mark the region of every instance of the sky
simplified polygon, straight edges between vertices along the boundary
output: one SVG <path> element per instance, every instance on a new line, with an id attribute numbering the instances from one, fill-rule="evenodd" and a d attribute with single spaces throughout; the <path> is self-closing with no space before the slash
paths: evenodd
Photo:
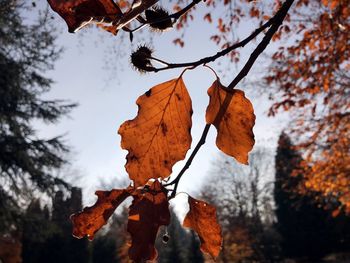
<path id="1" fill-rule="evenodd" d="M 199 4 L 196 11 L 197 17 L 186 31 L 184 48 L 176 47 L 172 42 L 180 33 L 174 30 L 160 34 L 146 30 L 142 36 L 147 41 L 121 41 L 123 31 L 115 37 L 92 27 L 74 34 L 68 33 L 64 21 L 52 11 L 59 33 L 58 42 L 64 49 L 53 70 L 46 74 L 54 80 L 52 90 L 44 97 L 51 99 L 66 99 L 79 104 L 67 118 L 62 118 L 58 124 L 52 125 L 36 124 L 39 135 L 48 138 L 65 133 L 65 141 L 72 149 L 70 169 L 62 171 L 69 182 L 84 189 L 84 201 L 87 206 L 95 201 L 94 192 L 101 187 L 101 179 L 105 182 L 105 188 L 120 188 L 119 182 L 128 179 L 124 166 L 127 151 L 120 149 L 120 136 L 116 133 L 119 127 L 124 121 L 135 118 L 137 112 L 136 99 L 153 86 L 179 76 L 182 70 L 163 71 L 158 73 L 140 74 L 131 67 L 129 61 L 130 52 L 140 44 L 146 43 L 155 50 L 155 55 L 170 62 L 185 62 L 194 60 L 217 53 L 218 47 L 208 39 L 216 29 L 204 22 L 202 18 L 206 11 L 205 4 Z M 207 90 L 216 78 L 208 68 L 200 67 L 184 73 L 184 80 L 192 99 L 193 108 L 192 149 L 199 139 L 205 124 L 205 112 L 208 102 Z M 268 118 L 266 113 L 270 103 L 265 96 L 260 96 L 245 87 L 244 83 L 237 86 L 243 90 L 254 105 L 256 117 L 254 132 L 256 140 L 256 147 L 261 146 L 274 149 L 280 132 L 287 123 L 286 115 L 279 115 L 274 118 Z M 211 166 L 218 154 L 215 144 L 216 129 L 212 127 L 206 142 L 181 180 L 178 190 L 186 192 L 195 197 L 209 172 Z M 228 85 L 258 42 L 254 42 L 241 50 L 241 63 L 225 65 L 210 64 L 213 68 L 222 70 L 219 74 L 223 83 Z M 258 80 L 257 72 L 265 67 L 264 59 L 260 58 L 245 81 Z M 254 24 L 246 23 L 237 30 L 237 35 L 244 37 L 254 30 Z M 175 177 L 184 164 L 183 160 L 173 167 Z M 274 46 L 267 48 L 266 53 L 273 52 Z M 183 203 L 186 196 L 179 198 L 178 203 Z"/>

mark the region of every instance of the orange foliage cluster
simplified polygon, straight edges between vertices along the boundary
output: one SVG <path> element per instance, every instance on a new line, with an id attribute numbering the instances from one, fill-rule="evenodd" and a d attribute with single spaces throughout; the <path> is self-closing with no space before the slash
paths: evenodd
<path id="1" fill-rule="evenodd" d="M 22 250 L 22 246 L 21 242 L 17 239 L 15 239 L 8 237 L 1 237 L 0 240 L 0 248 L 1 248 L 0 252 L 0 256 L 1 262 L 8 263 L 21 263 L 22 261 L 22 256 L 21 258 Z"/>
<path id="2" fill-rule="evenodd" d="M 281 108 L 285 110 L 292 110 L 295 114 L 295 122 L 292 131 L 299 139 L 300 149 L 307 153 L 307 160 L 304 164 L 304 174 L 305 180 L 302 188 L 310 189 L 319 192 L 325 197 L 336 198 L 339 203 L 338 209 L 342 209 L 346 212 L 350 213 L 350 116 L 350 76 L 349 72 L 350 66 L 350 7 L 350 0 L 339 0 L 309 1 L 301 0 L 297 2 L 297 7 L 304 12 L 304 16 L 293 15 L 298 22 L 289 21 L 290 33 L 298 32 L 302 33 L 302 38 L 288 47 L 282 48 L 273 55 L 274 63 L 272 67 L 272 73 L 266 78 L 269 84 L 275 85 L 280 92 L 280 96 L 272 107 L 270 113 L 274 114 Z"/>
<path id="3" fill-rule="evenodd" d="M 74 226 L 73 235 L 79 238 L 87 237 L 91 240 L 99 229 L 104 225 L 115 210 L 126 198 L 132 197 L 133 201 L 129 209 L 127 230 L 132 238 L 128 253 L 130 258 L 135 262 L 142 262 L 155 259 L 157 255 L 154 245 L 159 227 L 170 224 L 169 201 L 172 197 L 166 187 L 168 178 L 172 171 L 172 167 L 175 163 L 184 158 L 191 145 L 192 108 L 191 99 L 181 75 L 179 78 L 165 82 L 154 87 L 138 98 L 137 103 L 139 110 L 135 119 L 127 121 L 120 126 L 119 133 L 122 137 L 121 146 L 128 151 L 126 168 L 133 185 L 125 189 L 116 189 L 109 191 L 96 191 L 98 200 L 92 207 L 88 207 L 71 217 Z M 207 122 L 216 126 L 218 132 L 217 144 L 220 149 L 235 158 L 242 163 L 248 163 L 248 153 L 254 145 L 254 135 L 252 131 L 255 120 L 253 108 L 250 102 L 241 90 L 229 90 L 221 85 L 217 79 L 208 91 L 210 99 L 206 114 Z M 183 225 L 192 229 L 197 232 L 200 238 L 202 251 L 208 253 L 214 258 L 218 257 L 222 242 L 221 228 L 217 222 L 216 208 L 202 201 L 189 197 L 190 210 L 185 219 Z"/>

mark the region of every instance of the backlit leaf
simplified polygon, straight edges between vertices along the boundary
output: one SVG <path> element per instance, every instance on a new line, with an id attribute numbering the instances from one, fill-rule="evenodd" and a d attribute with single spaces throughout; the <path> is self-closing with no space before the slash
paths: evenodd
<path id="1" fill-rule="evenodd" d="M 191 99 L 181 77 L 163 83 L 152 88 L 143 95 L 139 97 L 136 103 L 139 107 L 138 115 L 135 119 L 124 122 L 118 131 L 122 138 L 121 143 L 122 148 L 128 150 L 126 169 L 131 180 L 133 180 L 136 186 L 143 185 L 151 178 L 166 178 L 172 171 L 172 166 L 178 161 L 184 159 L 192 140 L 190 132 L 192 124 L 191 118 L 192 112 L 192 106 Z"/>
<path id="2" fill-rule="evenodd" d="M 201 243 L 201 250 L 206 253 L 209 253 L 214 259 L 218 256 L 220 252 L 223 238 L 222 240 L 221 228 L 217 221 L 216 212 L 216 208 L 203 201 L 197 200 L 189 196 L 188 200 L 190 209 L 184 220 L 183 225 L 184 227 L 188 227 L 196 231 L 200 239 Z"/>
<path id="3" fill-rule="evenodd" d="M 88 24 L 92 22 L 104 23 L 106 27 L 103 29 L 108 29 L 107 31 L 111 32 L 116 34 L 116 31 L 111 24 L 114 20 L 115 21 L 119 20 L 122 15 L 122 13 L 120 9 L 113 0 L 47 0 L 53 10 L 59 14 L 66 22 L 68 26 L 69 32 L 75 32 Z"/>
<path id="4" fill-rule="evenodd" d="M 157 252 L 154 246 L 159 227 L 163 225 L 169 225 L 170 221 L 169 203 L 168 202 L 166 189 L 157 180 L 148 188 L 146 188 L 137 192 L 133 196 L 134 199 L 130 208 L 127 229 L 131 236 L 132 242 L 129 252 L 130 259 L 137 263 L 140 262 L 146 262 L 146 260 L 152 260 L 156 258 Z"/>
<path id="5" fill-rule="evenodd" d="M 97 202 L 93 206 L 84 208 L 81 212 L 72 215 L 71 218 L 73 225 L 73 235 L 78 238 L 82 238 L 86 236 L 91 240 L 93 239 L 95 234 L 102 226 L 106 224 L 108 219 L 113 213 L 118 206 L 130 195 L 129 191 L 124 189 L 123 190 L 116 189 L 109 191 L 95 191 L 98 198 Z"/>
<path id="6" fill-rule="evenodd" d="M 254 135 L 252 130 L 255 123 L 254 109 L 251 103 L 245 96 L 243 91 L 236 89 L 230 90 L 224 87 L 217 79 L 208 90 L 208 94 L 210 97 L 210 101 L 206 113 L 206 119 L 207 123 L 212 124 L 216 127 L 218 134 L 217 133 L 216 143 L 219 149 L 225 153 L 233 157 L 241 163 L 248 164 L 248 154 L 252 149 L 255 142 Z"/>

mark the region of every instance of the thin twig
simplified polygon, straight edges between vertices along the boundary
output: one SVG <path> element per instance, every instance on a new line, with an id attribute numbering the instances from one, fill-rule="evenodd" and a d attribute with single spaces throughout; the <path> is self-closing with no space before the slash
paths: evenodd
<path id="1" fill-rule="evenodd" d="M 271 40 L 273 36 L 277 31 L 281 25 L 294 1 L 295 0 L 286 0 L 286 1 L 275 15 L 271 26 L 262 40 L 258 45 L 254 51 L 253 51 L 245 65 L 232 82 L 228 86 L 229 89 L 234 89 L 235 87 L 248 73 L 258 57 L 265 49 Z M 185 171 L 188 169 L 199 150 L 204 144 L 211 125 L 207 124 L 204 129 L 202 133 L 201 137 L 194 150 L 191 154 L 185 165 L 175 179 L 171 182 L 164 185 L 167 186 L 174 185 L 174 189 L 170 197 L 170 199 L 175 197 L 177 188 L 180 180 Z M 226 96 L 224 103 L 220 109 L 218 115 L 222 117 L 226 110 L 231 100 L 232 96 Z"/>
<path id="2" fill-rule="evenodd" d="M 159 68 L 155 68 L 150 71 L 152 71 L 156 72 L 171 69 L 186 67 L 195 67 L 208 63 L 213 62 L 217 59 L 228 54 L 229 53 L 238 48 L 243 47 L 255 38 L 262 32 L 266 29 L 271 26 L 276 18 L 274 16 L 265 23 L 260 27 L 258 28 L 251 34 L 248 37 L 241 41 L 236 43 L 229 47 L 218 52 L 214 55 L 206 57 L 196 61 L 183 63 L 168 63 L 167 67 Z"/>
<path id="3" fill-rule="evenodd" d="M 130 30 L 131 33 L 135 32 L 141 29 L 147 25 L 164 22 L 170 19 L 174 19 L 173 23 L 176 23 L 178 19 L 186 13 L 197 4 L 203 0 L 193 0 L 192 2 L 185 7 L 179 11 L 170 15 L 167 16 L 160 19 L 150 20 L 145 21 L 139 26 L 135 28 Z"/>
<path id="4" fill-rule="evenodd" d="M 174 22 L 176 22 L 180 17 L 186 13 L 197 4 L 201 2 L 203 0 L 193 0 L 191 3 L 184 8 L 177 12 L 169 16 L 169 18 L 171 18 L 175 20 Z"/>
<path id="5" fill-rule="evenodd" d="M 199 141 L 194 149 L 186 163 L 175 179 L 171 182 L 164 185 L 164 186 L 168 186 L 173 185 L 175 184 L 174 189 L 171 196 L 172 197 L 176 195 L 176 192 L 178 184 L 182 176 L 185 172 L 190 166 L 194 158 L 201 147 L 201 146 L 205 144 L 205 141 L 210 128 L 210 124 L 206 124 L 201 137 Z"/>

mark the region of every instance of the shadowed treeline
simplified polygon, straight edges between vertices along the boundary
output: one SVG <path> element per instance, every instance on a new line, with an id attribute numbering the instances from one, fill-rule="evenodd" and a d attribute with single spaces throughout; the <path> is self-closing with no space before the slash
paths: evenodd
<path id="1" fill-rule="evenodd" d="M 209 179 L 201 191 L 202 198 L 216 205 L 224 239 L 222 252 L 216 262 L 224 263 L 237 262 L 342 262 L 349 262 L 350 234 L 350 219 L 344 214 L 333 215 L 331 210 L 324 210 L 324 204 L 315 203 L 313 197 L 302 195 L 295 191 L 300 175 L 292 175 L 303 158 L 294 148 L 288 136 L 283 133 L 280 137 L 274 163 L 272 154 L 261 147 L 251 154 L 251 163 L 249 168 L 238 165 L 225 156 L 220 155 L 213 165 Z M 126 231 L 127 217 L 128 210 L 124 207 L 120 213 L 114 214 L 108 224 L 96 236 L 91 243 L 85 239 L 76 239 L 71 236 L 72 226 L 69 218 L 71 214 L 82 209 L 82 198 L 81 189 L 72 187 L 69 191 L 59 191 L 54 194 L 51 207 L 46 205 L 38 199 L 33 199 L 21 215 L 20 231 L 10 232 L 3 236 L 0 242 L 0 257 L 4 263 L 21 262 L 56 262 L 107 263 L 130 262 L 127 255 L 131 240 Z M 158 262 L 165 263 L 180 262 L 214 262 L 206 255 L 202 255 L 198 238 L 196 234 L 183 228 L 176 215 L 172 213 L 171 224 L 166 228 L 161 228 L 156 243 L 159 255 Z M 275 180 L 267 175 L 275 174 Z M 328 207 L 334 201 L 328 200 Z M 217 184 L 212 184 L 213 179 Z"/>
<path id="2" fill-rule="evenodd" d="M 126 209 L 123 210 L 121 214 L 115 214 L 112 219 L 109 225 L 90 242 L 85 239 L 77 239 L 72 236 L 72 226 L 69 218 L 72 213 L 82 209 L 82 199 L 81 190 L 73 187 L 68 196 L 64 197 L 64 193 L 60 191 L 56 193 L 52 201 L 52 210 L 46 206 L 42 207 L 39 200 L 33 200 L 28 207 L 23 215 L 22 230 L 18 236 L 14 236 L 1 239 L 0 244 L 0 259 L 5 263 L 14 263 L 18 262 L 29 263 L 51 262 L 56 263 L 64 262 L 91 263 L 108 263 L 129 262 L 128 255 L 129 241 L 129 237 L 126 231 L 127 215 Z M 164 241 L 165 228 L 159 234 L 157 244 L 159 254 L 161 259 L 159 262 L 181 262 L 185 263 L 190 262 L 204 262 L 203 256 L 199 250 L 199 242 L 196 236 L 191 232 L 185 231 L 181 226 L 175 214 L 173 214 L 172 221 L 167 230 L 168 242 Z"/>
<path id="3" fill-rule="evenodd" d="M 216 206 L 218 210 L 218 215 L 223 231 L 224 240 L 222 252 L 217 262 L 342 262 L 350 262 L 350 217 L 343 212 L 335 214 L 333 208 L 339 205 L 336 199 L 315 199 L 316 194 L 310 191 L 306 194 L 297 190 L 299 185 L 303 180 L 303 176 L 299 168 L 303 158 L 293 145 L 291 139 L 283 132 L 279 138 L 277 150 L 275 155 L 265 148 L 257 148 L 250 154 L 250 167 L 244 167 L 235 163 L 231 158 L 221 155 L 213 162 L 213 167 L 202 190 L 202 197 Z"/>

